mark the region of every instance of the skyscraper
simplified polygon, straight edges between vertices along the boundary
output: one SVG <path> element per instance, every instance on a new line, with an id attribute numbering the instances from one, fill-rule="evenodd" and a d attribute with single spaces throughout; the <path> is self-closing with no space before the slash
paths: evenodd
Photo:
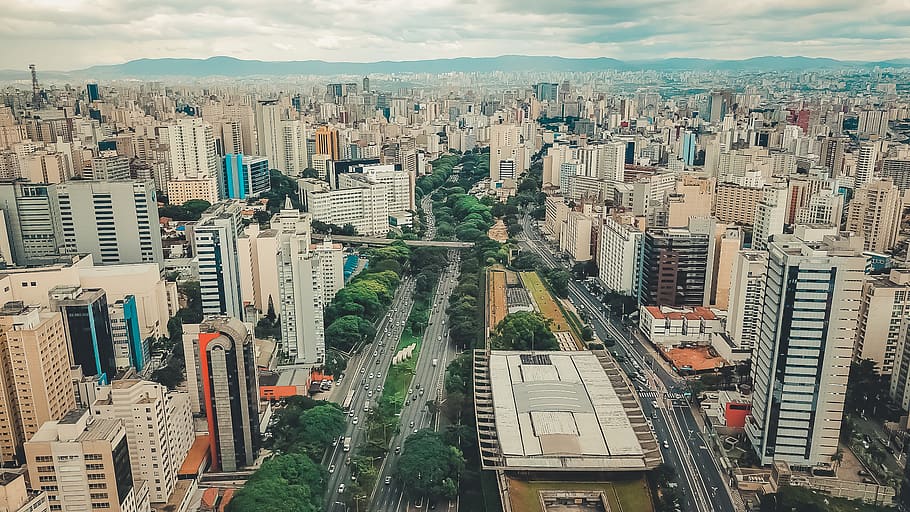
<path id="1" fill-rule="evenodd" d="M 333 161 L 341 159 L 338 133 L 338 129 L 328 126 L 321 126 L 316 129 L 315 135 L 316 145 L 316 153 L 329 155 Z"/>
<path id="2" fill-rule="evenodd" d="M 170 156 L 171 176 L 178 179 L 215 178 L 218 174 L 219 165 L 213 128 L 210 124 L 199 118 L 178 119 L 174 124 L 167 127 L 168 141 Z"/>
<path id="3" fill-rule="evenodd" d="M 491 183 L 502 180 L 501 171 L 501 161 L 512 161 L 508 167 L 514 171 L 516 168 L 515 162 L 519 162 L 523 160 L 519 152 L 522 144 L 521 131 L 521 126 L 510 124 L 494 124 L 490 129 L 490 169 Z M 523 165 L 518 165 L 517 171 L 520 172 L 525 170 Z"/>
<path id="4" fill-rule="evenodd" d="M 787 201 L 788 189 L 786 184 L 772 184 L 764 187 L 762 200 L 758 203 L 755 213 L 752 249 L 765 250 L 770 239 L 774 235 L 783 233 L 787 210 Z"/>
<path id="5" fill-rule="evenodd" d="M 138 372 L 142 372 L 149 357 L 149 347 L 141 335 L 135 295 L 127 295 L 110 304 L 110 316 L 112 336 L 115 352 L 116 365 L 118 369 L 135 368 Z"/>
<path id="6" fill-rule="evenodd" d="M 647 230 L 642 241 L 641 276 L 639 288 L 639 302 L 646 305 L 671 306 L 701 306 L 705 304 L 706 291 L 711 289 L 711 278 L 714 274 L 714 246 L 715 242 L 714 223 L 709 221 L 704 227 L 700 222 L 696 222 L 687 229 L 676 228 Z"/>
<path id="7" fill-rule="evenodd" d="M 761 319 L 764 291 L 764 283 L 766 276 L 768 262 L 765 251 L 747 251 L 739 251 L 730 276 L 730 285 L 728 314 L 726 326 L 726 332 L 737 346 L 751 349 L 758 335 Z"/>
<path id="8" fill-rule="evenodd" d="M 225 317 L 208 317 L 200 326 L 195 349 L 198 353 L 199 363 L 197 382 L 187 384 L 201 388 L 202 399 L 210 435 L 210 450 L 213 470 L 231 472 L 252 464 L 257 456 L 260 444 L 258 380 L 252 336 L 247 325 L 235 318 Z M 187 362 L 193 361 L 188 354 Z"/>
<path id="9" fill-rule="evenodd" d="M 83 375 L 97 377 L 99 382 L 104 384 L 116 377 L 117 369 L 112 330 L 107 299 L 103 289 L 84 289 L 80 286 L 61 285 L 50 290 L 49 294 L 51 310 L 60 312 L 63 318 L 68 343 L 70 359 L 73 365 L 81 366 Z"/>
<path id="10" fill-rule="evenodd" d="M 847 209 L 846 229 L 864 237 L 866 250 L 883 253 L 891 249 L 897 242 L 900 229 L 901 217 L 905 206 L 901 192 L 889 179 L 870 181 L 856 188 L 854 196 Z"/>
<path id="11" fill-rule="evenodd" d="M 837 450 L 861 296 L 865 262 L 858 239 L 847 237 L 826 237 L 823 242 L 810 244 L 790 235 L 781 235 L 769 244 L 768 265 L 759 335 L 753 355 L 752 371 L 754 387 L 752 413 L 746 424 L 746 432 L 763 464 L 781 460 L 800 467 L 829 467 Z"/>
<path id="12" fill-rule="evenodd" d="M 69 373 L 70 364 L 64 327 L 61 315 L 17 302 L 9 302 L 0 309 L 0 463 L 23 462 L 22 444 L 35 434 L 42 423 L 60 419 L 70 410 L 76 407 L 74 392 Z"/>
<path id="13" fill-rule="evenodd" d="M 224 314 L 238 318 L 243 318 L 237 239 L 242 232 L 242 224 L 240 220 L 241 205 L 233 201 L 225 201 L 212 206 L 206 211 L 192 229 L 195 251 L 198 259 L 200 288 L 203 313 L 207 315 Z"/>
<path id="14" fill-rule="evenodd" d="M 75 180 L 56 185 L 57 196 L 63 235 L 63 252 L 67 254 L 91 253 L 98 264 L 150 263 L 163 264 L 163 254 L 158 223 L 159 217 L 153 180 L 81 181 Z"/>
<path id="15" fill-rule="evenodd" d="M 255 112 L 257 143 L 257 155 L 264 157 L 271 163 L 279 163 L 280 145 L 279 129 L 282 117 L 281 112 L 281 107 L 278 103 L 278 99 L 266 100 L 257 102 Z M 279 168 L 283 173 L 287 170 Z"/>
<path id="16" fill-rule="evenodd" d="M 223 171 L 219 183 L 220 195 L 226 199 L 245 199 L 256 196 L 270 189 L 269 161 L 265 158 L 256 156 L 247 156 L 239 154 L 227 154 L 224 159 Z"/>
<path id="17" fill-rule="evenodd" d="M 6 222 L 11 254 L 7 264 L 14 263 L 21 265 L 35 265 L 57 258 L 63 243 L 63 229 L 61 223 L 57 193 L 57 185 L 28 183 L 16 181 L 0 183 L 0 209 Z"/>
<path id="18" fill-rule="evenodd" d="M 878 153 L 876 144 L 872 143 L 863 143 L 860 147 L 856 160 L 856 164 L 854 180 L 854 189 L 857 189 L 873 180 Z"/>

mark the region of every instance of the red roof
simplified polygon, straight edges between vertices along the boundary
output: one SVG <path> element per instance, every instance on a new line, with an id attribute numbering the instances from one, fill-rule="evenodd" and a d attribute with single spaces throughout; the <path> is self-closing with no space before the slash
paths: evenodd
<path id="1" fill-rule="evenodd" d="M 201 503 L 203 509 L 208 510 L 213 510 L 219 495 L 217 488 L 207 488 L 203 493 Z"/>
<path id="2" fill-rule="evenodd" d="M 200 469 L 203 465 L 208 457 L 210 445 L 209 434 L 205 434 L 197 436 L 177 474 L 192 476 L 198 475 L 201 471 Z"/>
<path id="3" fill-rule="evenodd" d="M 684 318 L 688 320 L 714 320 L 717 318 L 710 309 L 699 306 L 689 309 L 678 311 L 675 310 L 664 312 L 657 306 L 647 306 L 646 308 L 654 319 L 661 319 L 680 320 Z"/>

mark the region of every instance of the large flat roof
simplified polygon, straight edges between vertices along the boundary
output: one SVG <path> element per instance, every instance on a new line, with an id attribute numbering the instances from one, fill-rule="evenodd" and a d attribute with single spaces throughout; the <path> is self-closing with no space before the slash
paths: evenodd
<path id="1" fill-rule="evenodd" d="M 642 430 L 644 420 L 639 405 L 630 391 L 626 380 L 608 375 L 600 357 L 589 351 L 557 352 L 527 352 L 491 351 L 488 358 L 489 387 L 498 455 L 505 468 L 552 470 L 583 470 L 614 471 L 647 469 L 656 442 L 648 429 Z"/>

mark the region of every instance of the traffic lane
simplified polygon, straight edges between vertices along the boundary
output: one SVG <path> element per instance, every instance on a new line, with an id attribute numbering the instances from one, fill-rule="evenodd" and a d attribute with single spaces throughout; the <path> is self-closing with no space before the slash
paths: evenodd
<path id="1" fill-rule="evenodd" d="M 692 455 L 699 467 L 710 469 L 701 473 L 703 479 L 719 509 L 725 511 L 734 511 L 732 500 L 726 491 L 720 469 L 703 436 L 700 432 L 698 425 L 693 417 L 694 411 L 687 406 L 678 406 L 674 408 L 674 413 L 681 426 L 687 430 L 686 434 L 689 436 Z"/>
<path id="2" fill-rule="evenodd" d="M 646 415 L 650 419 L 665 463 L 670 464 L 676 471 L 676 481 L 683 497 L 681 505 L 683 510 L 697 510 L 692 501 L 692 491 L 689 479 L 686 475 L 687 471 L 684 456 L 678 449 L 670 432 L 671 426 L 664 414 L 658 411 L 657 418 L 653 417 L 655 409 L 651 403 L 642 398 L 642 408 Z M 666 447 L 663 442 L 668 443 Z"/>

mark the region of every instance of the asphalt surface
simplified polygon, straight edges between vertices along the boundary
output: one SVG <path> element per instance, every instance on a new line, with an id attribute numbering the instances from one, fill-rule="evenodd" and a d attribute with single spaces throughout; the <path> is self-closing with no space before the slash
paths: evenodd
<path id="1" fill-rule="evenodd" d="M 323 462 L 330 471 L 327 487 L 326 511 L 335 512 L 345 510 L 339 491 L 340 485 L 344 484 L 346 488 L 352 483 L 350 468 L 348 462 L 349 457 L 356 454 L 358 444 L 365 440 L 366 432 L 365 422 L 368 412 L 363 409 L 368 401 L 374 403 L 380 397 L 391 362 L 413 305 L 414 279 L 407 275 L 399 285 L 388 312 L 376 326 L 377 332 L 375 339 L 363 348 L 362 355 L 350 364 L 341 384 L 342 390 L 340 396 L 345 397 L 354 388 L 354 396 L 349 408 L 351 415 L 347 416 L 348 423 L 344 435 L 352 438 L 351 452 L 344 452 L 341 439 L 329 452 Z"/>
<path id="2" fill-rule="evenodd" d="M 601 339 L 612 338 L 618 342 L 610 350 L 624 360 L 620 365 L 635 381 L 644 413 L 650 418 L 665 461 L 676 469 L 679 487 L 683 497 L 680 507 L 682 511 L 703 511 L 734 512 L 735 508 L 717 462 L 707 446 L 689 404 L 679 392 L 683 379 L 669 372 L 660 363 L 654 363 L 655 354 L 633 338 L 628 329 L 609 315 L 603 305 L 583 284 L 569 280 L 569 298 L 578 309 L 586 312 L 596 333 Z M 523 234 L 519 236 L 522 246 L 541 257 L 548 267 L 566 267 L 554 256 L 554 252 L 541 237 L 529 217 L 525 214 L 522 218 Z M 640 380 L 632 377 L 637 373 L 641 375 Z"/>

